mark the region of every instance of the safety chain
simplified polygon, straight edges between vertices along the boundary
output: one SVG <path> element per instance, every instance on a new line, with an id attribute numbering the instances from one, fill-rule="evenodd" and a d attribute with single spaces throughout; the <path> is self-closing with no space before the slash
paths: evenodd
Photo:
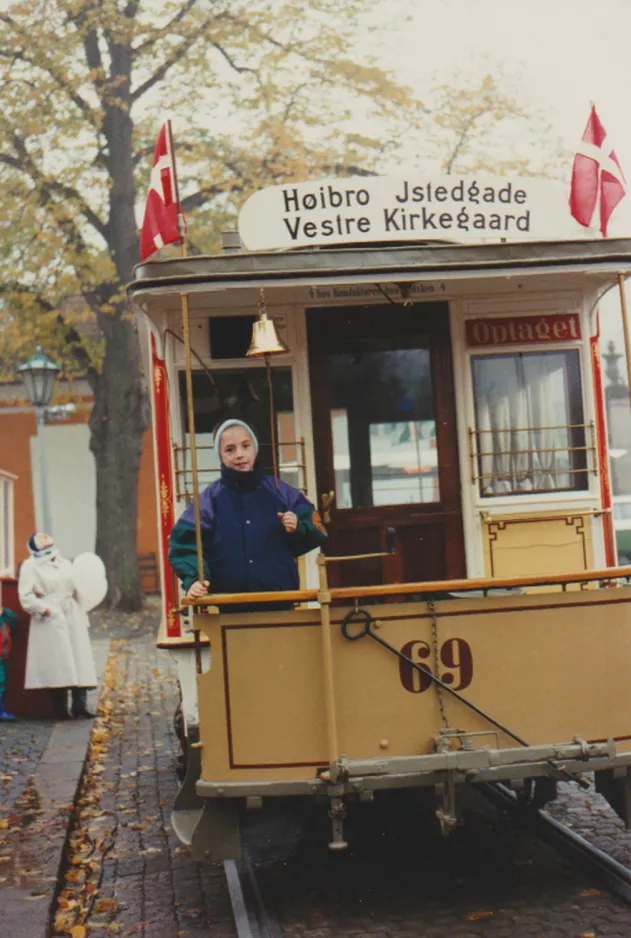
<path id="1" fill-rule="evenodd" d="M 438 645 L 438 632 L 436 610 L 435 602 L 429 599 L 427 602 L 432 622 L 432 646 L 434 670 L 436 677 L 439 677 L 439 666 L 440 668 Z M 441 717 L 444 727 L 448 729 L 449 725 L 445 710 L 442 688 L 439 684 L 434 682 L 434 687 L 438 702 Z"/>

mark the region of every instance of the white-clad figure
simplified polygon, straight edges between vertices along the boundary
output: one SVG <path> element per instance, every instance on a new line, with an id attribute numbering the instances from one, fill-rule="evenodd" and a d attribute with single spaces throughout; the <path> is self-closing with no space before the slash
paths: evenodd
<path id="1" fill-rule="evenodd" d="M 89 633 L 89 618 L 78 602 L 72 563 L 61 557 L 50 534 L 38 532 L 29 537 L 28 546 L 31 557 L 22 564 L 19 575 L 18 588 L 20 603 L 31 618 L 26 661 L 25 689 L 49 688 L 52 693 L 56 717 L 68 720 L 68 688 L 72 695 L 71 716 L 91 718 L 95 715 L 87 710 L 87 690 L 96 687 L 97 681 Z"/>

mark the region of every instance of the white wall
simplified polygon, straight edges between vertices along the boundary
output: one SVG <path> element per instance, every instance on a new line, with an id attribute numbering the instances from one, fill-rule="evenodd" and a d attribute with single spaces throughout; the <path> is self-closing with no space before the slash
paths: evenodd
<path id="1" fill-rule="evenodd" d="M 87 424 L 50 424 L 45 427 L 45 437 L 48 491 L 53 536 L 62 555 L 71 559 L 85 551 L 94 551 L 96 531 L 96 483 L 94 458 L 89 449 L 89 429 Z M 39 447 L 37 436 L 33 436 L 30 441 L 36 525 L 40 531 L 43 527 L 41 499 Z"/>

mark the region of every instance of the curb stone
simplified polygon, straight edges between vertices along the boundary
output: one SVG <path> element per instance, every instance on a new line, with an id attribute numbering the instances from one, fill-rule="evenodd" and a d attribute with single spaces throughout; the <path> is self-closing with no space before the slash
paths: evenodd
<path id="1" fill-rule="evenodd" d="M 15 938 L 48 938 L 72 816 L 70 809 L 73 805 L 82 779 L 93 722 L 89 720 L 74 720 L 55 724 L 35 774 L 26 779 L 24 790 L 19 799 L 22 816 L 21 826 L 12 828 L 9 835 L 9 854 L 1 869 L 3 875 L 12 882 L 0 884 L 0 935 Z M 89 706 L 96 706 L 109 654 L 110 641 L 102 640 L 92 642 L 98 681 L 97 690 L 89 693 Z"/>

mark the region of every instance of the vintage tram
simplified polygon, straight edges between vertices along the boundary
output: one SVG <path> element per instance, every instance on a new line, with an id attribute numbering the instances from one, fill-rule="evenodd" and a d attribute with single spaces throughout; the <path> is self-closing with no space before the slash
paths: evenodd
<path id="1" fill-rule="evenodd" d="M 470 243 L 427 240 L 376 242 L 368 235 L 332 245 L 321 228 L 315 243 L 278 250 L 244 250 L 234 232 L 226 234 L 222 254 L 160 260 L 139 266 L 128 292 L 150 347 L 164 614 L 159 644 L 177 659 L 188 753 L 187 774 L 173 812 L 174 828 L 200 859 L 240 856 L 240 815 L 275 798 L 311 798 L 326 803 L 332 819 L 331 848 L 345 846 L 343 820 L 348 802 L 406 788 L 431 788 L 444 831 L 456 824 L 461 791 L 470 784 L 504 780 L 540 805 L 554 796 L 556 781 L 595 772 L 596 786 L 631 824 L 631 568 L 616 567 L 596 324 L 599 299 L 631 272 L 631 240 L 500 240 Z M 168 535 L 180 512 L 219 469 L 210 431 L 227 415 L 255 423 L 268 467 L 312 498 L 330 532 L 326 551 L 300 560 L 301 589 L 279 597 L 293 601 L 292 610 L 265 611 L 280 594 L 254 594 L 257 612 L 229 612 L 243 594 L 212 596 L 193 607 L 184 599 L 166 561 Z M 281 340 L 250 350 L 253 324 L 272 320 Z"/>

